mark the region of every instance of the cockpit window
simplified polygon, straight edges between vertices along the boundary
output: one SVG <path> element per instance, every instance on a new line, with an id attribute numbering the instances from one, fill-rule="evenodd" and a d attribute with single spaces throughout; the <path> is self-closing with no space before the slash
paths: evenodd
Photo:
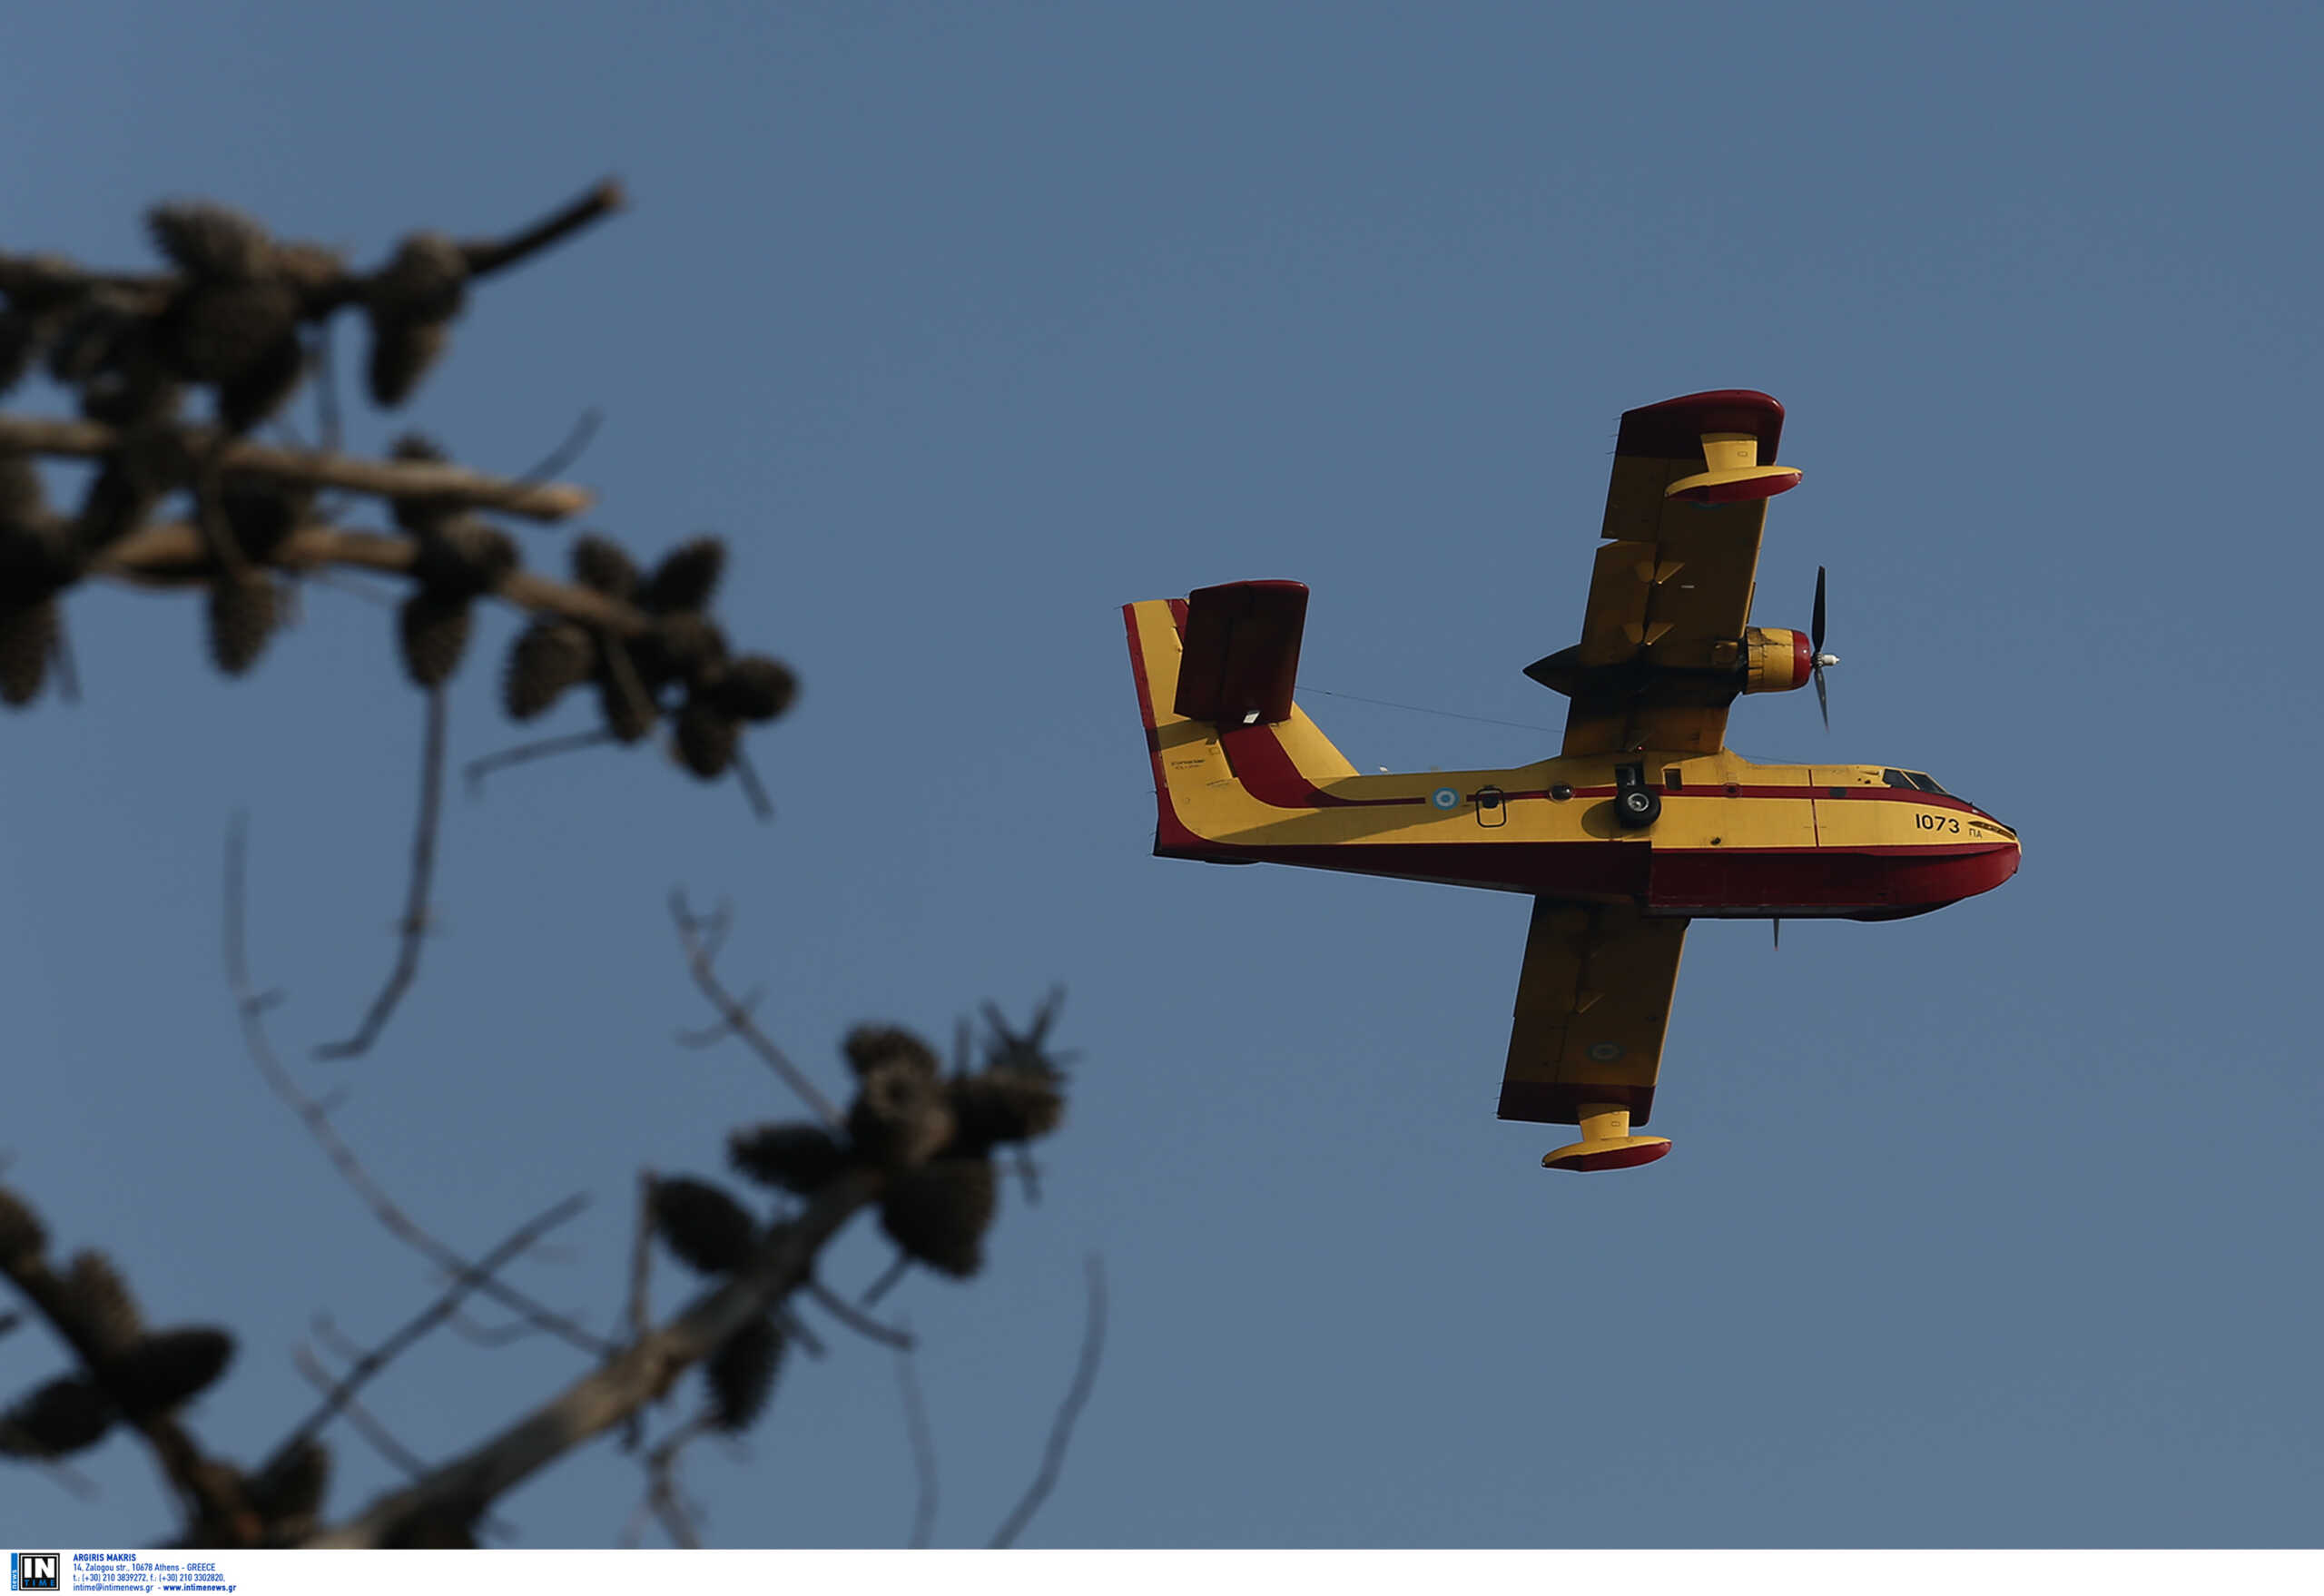
<path id="1" fill-rule="evenodd" d="M 1951 795 L 1933 779 L 1925 774 L 1918 773 L 1906 773 L 1913 785 L 1925 792 L 1941 795 Z"/>
<path id="2" fill-rule="evenodd" d="M 1888 787 L 1911 790 L 1914 784 L 1902 772 L 1893 769 L 1885 769 L 1882 773 L 1884 782 Z"/>

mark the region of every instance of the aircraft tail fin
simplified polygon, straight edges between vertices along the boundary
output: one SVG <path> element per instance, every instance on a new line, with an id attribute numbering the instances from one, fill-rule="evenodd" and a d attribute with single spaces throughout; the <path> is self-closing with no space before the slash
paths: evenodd
<path id="1" fill-rule="evenodd" d="M 1293 700 L 1308 592 L 1304 584 L 1262 580 L 1198 589 L 1186 600 L 1147 601 L 1124 606 L 1128 645 L 1154 769 L 1159 812 L 1157 848 L 1166 852 L 1212 852 L 1180 822 L 1180 812 L 1202 808 L 1202 792 L 1223 777 L 1272 803 L 1358 773 Z"/>

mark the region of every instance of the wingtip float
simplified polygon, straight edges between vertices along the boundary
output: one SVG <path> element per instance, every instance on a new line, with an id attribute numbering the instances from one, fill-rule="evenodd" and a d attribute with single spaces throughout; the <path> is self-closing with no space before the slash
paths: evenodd
<path id="1" fill-rule="evenodd" d="M 1128 646 L 1157 785 L 1157 855 L 1216 862 L 1273 862 L 1525 893 L 1534 897 L 1498 1113 L 1504 1119 L 1580 1126 L 1583 1139 L 1546 1155 L 1545 1167 L 1582 1171 L 1632 1167 L 1667 1154 L 1667 1138 L 1633 1134 L 1649 1117 L 1684 935 L 1694 918 L 1897 920 L 1994 889 L 2019 867 L 2017 833 L 1919 772 L 1879 765 L 1757 765 L 1725 746 L 1728 706 L 1745 694 L 1825 687 L 1823 572 L 1809 632 L 1748 625 L 1767 502 L 1801 479 L 1777 460 L 1783 407 L 1754 390 L 1717 390 L 1633 409 L 1623 416 L 1580 642 L 1527 666 L 1526 675 L 1571 699 L 1559 755 L 1508 770 L 1361 775 L 1293 699 L 1309 590 L 1291 580 L 1241 581 L 1123 607 Z"/>

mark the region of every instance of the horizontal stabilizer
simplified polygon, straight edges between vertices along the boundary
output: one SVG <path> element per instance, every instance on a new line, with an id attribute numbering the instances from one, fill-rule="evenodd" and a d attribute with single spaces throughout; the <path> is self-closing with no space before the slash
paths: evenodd
<path id="1" fill-rule="evenodd" d="M 1290 717 L 1309 591 L 1303 583 L 1282 580 L 1254 580 L 1197 589 L 1189 596 L 1184 628 L 1184 649 L 1173 711 L 1185 718 L 1229 727 L 1281 722 Z"/>

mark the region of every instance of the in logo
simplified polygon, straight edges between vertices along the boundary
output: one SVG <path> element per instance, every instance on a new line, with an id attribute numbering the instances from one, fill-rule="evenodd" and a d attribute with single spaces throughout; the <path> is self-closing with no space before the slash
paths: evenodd
<path id="1" fill-rule="evenodd" d="M 28 1591 L 61 1591 L 61 1556 L 57 1552 L 18 1552 L 11 1554 L 11 1590 Z"/>

